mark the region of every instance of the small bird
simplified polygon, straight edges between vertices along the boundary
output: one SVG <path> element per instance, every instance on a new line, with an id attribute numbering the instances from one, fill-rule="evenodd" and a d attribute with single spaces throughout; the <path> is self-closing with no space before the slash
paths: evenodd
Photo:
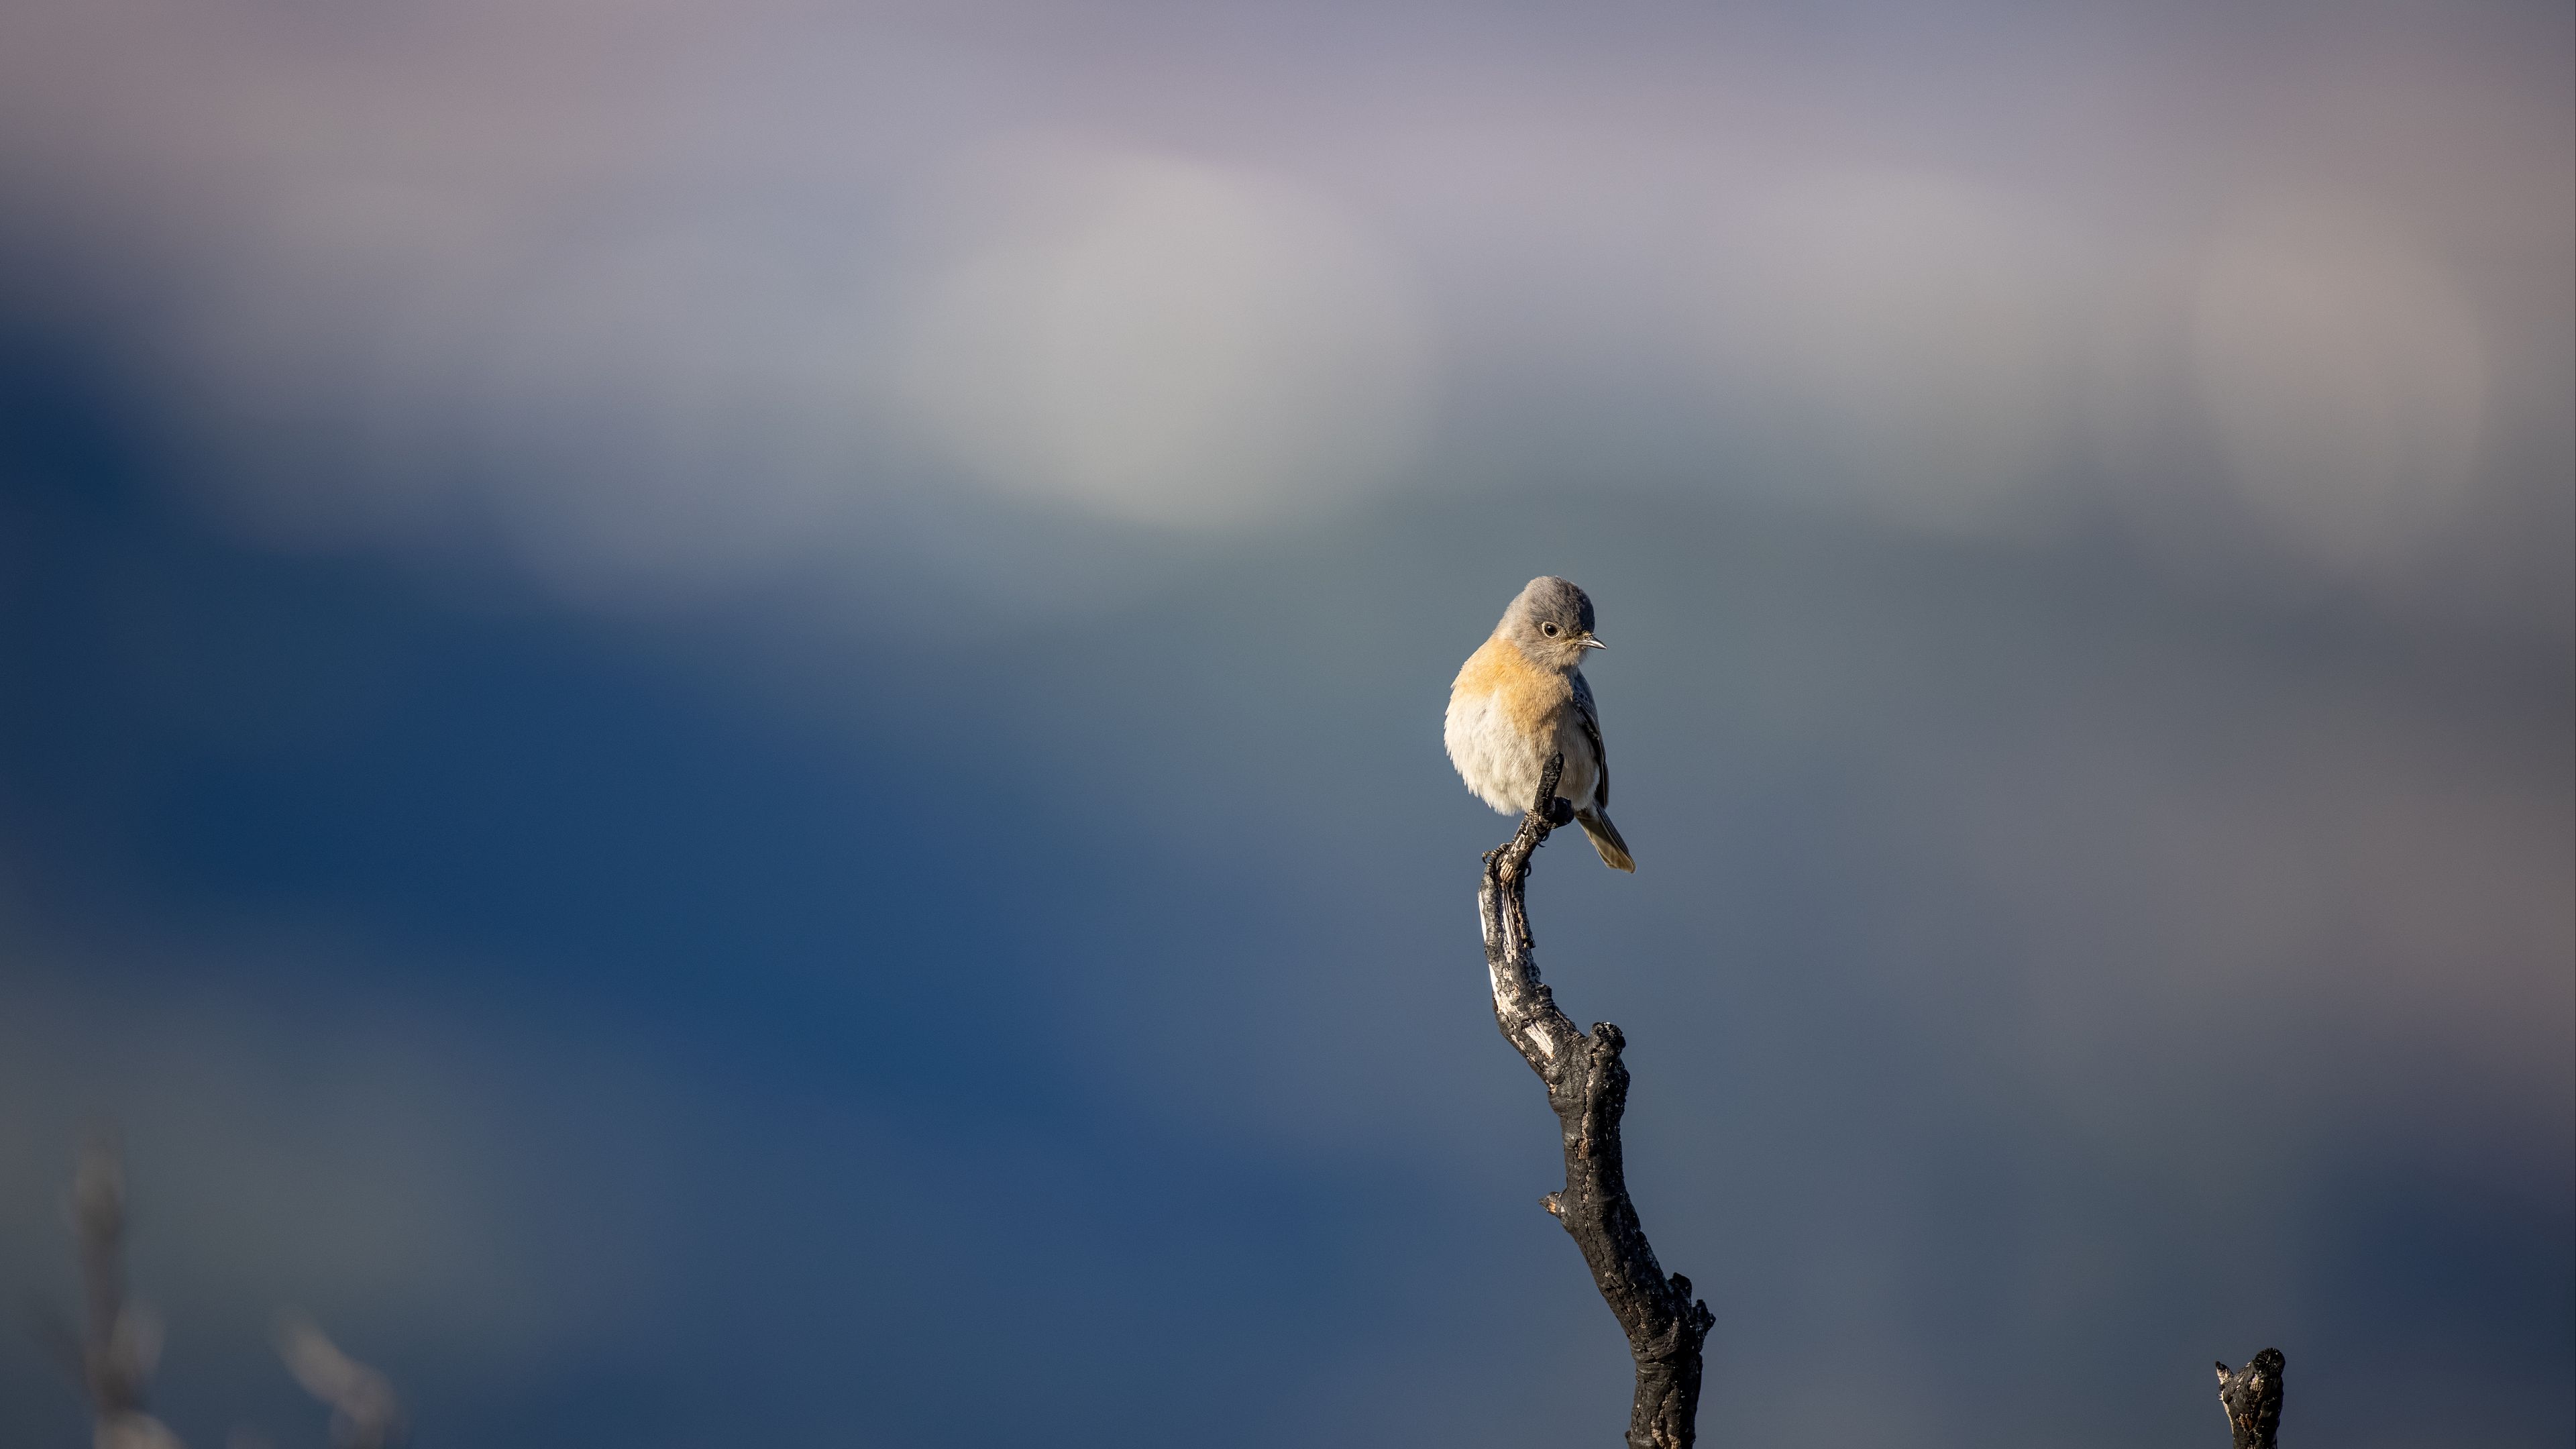
<path id="1" fill-rule="evenodd" d="M 1531 580 L 1507 608 L 1490 638 L 1468 658 L 1454 681 L 1445 719 L 1444 742 L 1453 764 L 1474 794 L 1504 814 L 1519 814 L 1531 808 L 1548 758 L 1562 750 L 1565 759 L 1557 793 L 1574 804 L 1575 817 L 1608 867 L 1633 873 L 1635 862 L 1607 814 L 1608 771 L 1594 698 L 1579 666 L 1589 651 L 1608 647 L 1594 635 L 1595 611 L 1585 591 L 1564 578 L 1544 576 Z"/>

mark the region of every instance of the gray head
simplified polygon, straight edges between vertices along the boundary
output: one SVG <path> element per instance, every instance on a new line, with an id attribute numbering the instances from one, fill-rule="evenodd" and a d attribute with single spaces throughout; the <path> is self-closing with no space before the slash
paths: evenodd
<path id="1" fill-rule="evenodd" d="M 1566 579 L 1544 575 L 1529 582 L 1507 609 L 1498 629 L 1535 663 L 1562 670 L 1575 669 L 1589 649 L 1608 647 L 1593 636 L 1595 618 L 1592 603 L 1582 589 Z"/>

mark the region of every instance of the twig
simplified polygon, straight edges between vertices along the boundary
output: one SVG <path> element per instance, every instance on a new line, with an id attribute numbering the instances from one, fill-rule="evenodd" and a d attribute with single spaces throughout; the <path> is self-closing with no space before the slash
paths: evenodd
<path id="1" fill-rule="evenodd" d="M 1682 1274 L 1665 1275 L 1648 1243 L 1625 1183 L 1620 1127 L 1630 1081 L 1621 1056 L 1624 1039 L 1617 1026 L 1597 1022 L 1588 1036 L 1560 1011 L 1540 978 L 1527 919 L 1525 891 L 1532 856 L 1556 827 L 1572 819 L 1571 805 L 1554 794 L 1564 766 L 1561 753 L 1545 767 L 1533 805 L 1511 841 L 1486 856 L 1479 902 L 1497 1026 L 1542 1081 L 1561 1127 L 1567 1185 L 1541 1201 L 1574 1239 L 1602 1296 L 1627 1336 L 1637 1375 L 1626 1442 L 1634 1449 L 1686 1449 L 1693 1444 L 1706 1338 L 1715 1318 Z"/>
<path id="2" fill-rule="evenodd" d="M 83 1388 L 90 1403 L 97 1449 L 179 1449 L 176 1437 L 146 1410 L 146 1394 L 160 1348 L 159 1322 L 146 1310 L 127 1301 L 122 1261 L 126 1219 L 122 1165 L 115 1148 L 102 1137 L 84 1149 L 65 1207 L 77 1240 L 86 1309 L 78 1353 Z"/>
<path id="3" fill-rule="evenodd" d="M 404 1441 L 406 1431 L 402 1407 L 386 1375 L 348 1357 L 316 1324 L 300 1314 L 283 1315 L 277 1333 L 278 1349 L 291 1375 L 314 1397 L 332 1409 L 331 1432 L 335 1449 L 391 1449 Z"/>
<path id="4" fill-rule="evenodd" d="M 2222 1359 L 2216 1363 L 2219 1397 L 2230 1426 L 2234 1449 L 2274 1449 L 2283 1398 L 2284 1355 L 2276 1348 L 2265 1348 L 2233 1374 Z"/>

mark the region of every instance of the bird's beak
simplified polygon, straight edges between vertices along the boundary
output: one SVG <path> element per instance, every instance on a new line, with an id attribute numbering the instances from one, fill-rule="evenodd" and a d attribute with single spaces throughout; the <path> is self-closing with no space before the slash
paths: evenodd
<path id="1" fill-rule="evenodd" d="M 1605 642 L 1596 637 L 1588 636 L 1583 640 L 1583 648 L 1588 649 L 1605 649 L 1609 647 Z"/>

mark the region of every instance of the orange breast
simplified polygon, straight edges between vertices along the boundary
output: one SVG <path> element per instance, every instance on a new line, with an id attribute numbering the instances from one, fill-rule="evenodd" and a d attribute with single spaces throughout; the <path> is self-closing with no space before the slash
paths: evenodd
<path id="1" fill-rule="evenodd" d="M 1552 742 L 1562 710 L 1572 696 L 1569 676 L 1531 664 L 1516 646 L 1498 634 L 1488 639 L 1463 665 L 1453 685 L 1453 696 L 1494 697 L 1506 723 L 1520 736 Z"/>

